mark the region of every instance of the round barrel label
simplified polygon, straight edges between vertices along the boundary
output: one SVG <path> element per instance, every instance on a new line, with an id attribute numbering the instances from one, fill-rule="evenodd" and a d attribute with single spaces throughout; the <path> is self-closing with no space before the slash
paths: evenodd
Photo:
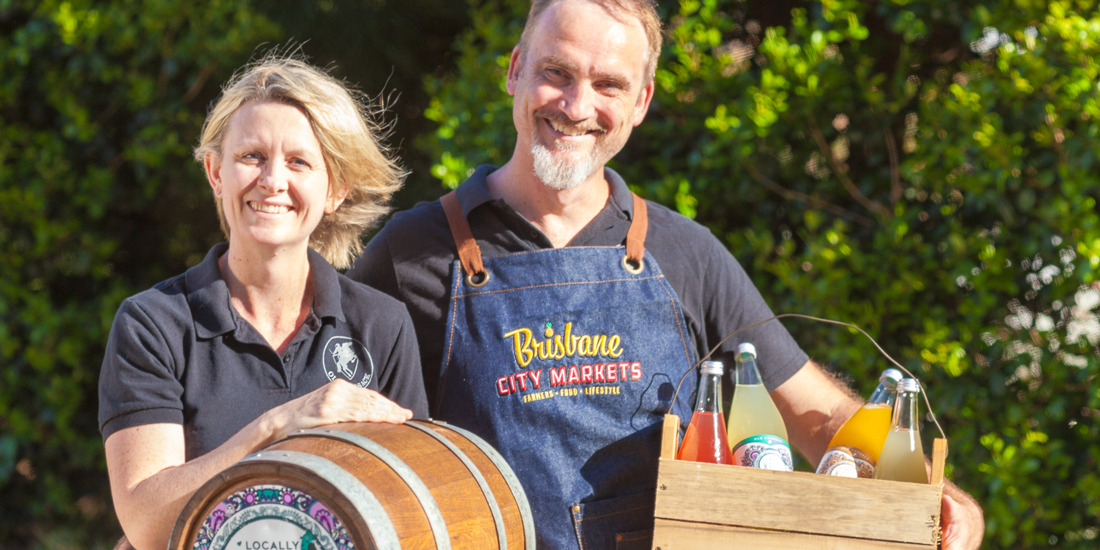
<path id="1" fill-rule="evenodd" d="M 258 485 L 241 490 L 227 497 L 206 517 L 193 545 L 193 550 L 354 550 L 354 544 L 341 522 L 325 505 L 303 492 L 279 485 Z"/>
<path id="2" fill-rule="evenodd" d="M 793 460 L 789 445 L 781 438 L 770 435 L 757 435 L 743 440 L 733 448 L 733 464 L 763 469 L 779 471 L 793 471 Z"/>

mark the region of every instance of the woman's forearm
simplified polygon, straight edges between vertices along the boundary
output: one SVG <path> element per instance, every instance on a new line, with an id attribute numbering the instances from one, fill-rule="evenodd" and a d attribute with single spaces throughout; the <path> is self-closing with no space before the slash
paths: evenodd
<path id="1" fill-rule="evenodd" d="M 154 550 L 166 547 L 175 521 L 193 493 L 211 478 L 257 449 L 284 437 L 292 431 L 340 422 L 380 422 L 401 423 L 412 417 L 412 412 L 399 406 L 375 391 L 361 388 L 338 380 L 261 415 L 220 446 L 199 458 L 185 462 L 185 443 L 182 426 L 177 424 L 153 424 L 124 429 L 109 436 L 106 442 L 106 454 L 116 512 L 127 537 L 137 550 Z"/>
<path id="2" fill-rule="evenodd" d="M 254 450 L 273 440 L 262 416 L 209 454 L 184 463 L 185 449 L 182 426 L 177 424 L 154 424 L 125 429 L 110 436 L 106 442 L 106 451 L 113 499 L 119 520 L 128 539 L 137 550 L 161 549 L 166 547 L 175 521 L 192 494 L 213 476 L 237 462 Z"/>

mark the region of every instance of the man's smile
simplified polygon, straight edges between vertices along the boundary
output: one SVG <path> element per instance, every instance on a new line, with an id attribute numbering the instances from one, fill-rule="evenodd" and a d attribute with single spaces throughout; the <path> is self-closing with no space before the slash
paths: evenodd
<path id="1" fill-rule="evenodd" d="M 593 128 L 591 125 L 582 125 L 564 124 L 557 120 L 550 118 L 546 118 L 547 123 L 557 132 L 567 136 L 598 135 L 604 132 L 598 127 Z"/>

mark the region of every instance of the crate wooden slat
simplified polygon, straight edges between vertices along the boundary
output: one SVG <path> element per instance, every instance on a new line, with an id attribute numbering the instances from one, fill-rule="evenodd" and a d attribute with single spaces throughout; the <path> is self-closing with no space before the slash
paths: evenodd
<path id="1" fill-rule="evenodd" d="M 872 540 L 865 540 L 843 537 L 774 531 L 662 519 L 657 518 L 655 527 L 654 548 L 662 550 L 675 550 L 705 548 L 727 548 L 721 543 L 736 541 L 739 548 L 781 548 L 787 550 L 924 550 L 930 546 Z"/>
<path id="2" fill-rule="evenodd" d="M 778 472 L 735 466 L 708 464 L 673 460 L 677 430 L 668 426 L 679 426 L 679 419 L 671 414 L 666 420 L 656 495 L 654 549 L 707 549 L 734 542 L 754 548 L 893 548 L 914 550 L 935 549 L 938 541 L 942 485 L 921 484 L 824 476 L 800 472 Z M 933 471 L 933 479 L 941 480 L 946 447 L 937 441 L 934 464 L 939 467 L 939 476 Z"/>
<path id="3" fill-rule="evenodd" d="M 944 479 L 943 477 L 945 466 L 947 450 L 947 443 L 945 439 L 936 438 L 934 442 L 931 477 L 930 484 L 936 486 L 942 487 Z"/>

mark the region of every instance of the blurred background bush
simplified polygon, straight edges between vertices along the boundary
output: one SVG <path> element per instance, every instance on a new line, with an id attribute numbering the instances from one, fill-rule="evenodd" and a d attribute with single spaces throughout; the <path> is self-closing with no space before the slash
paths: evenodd
<path id="1" fill-rule="evenodd" d="M 1094 548 L 1100 545 L 1100 373 L 1098 169 L 1100 130 L 1100 14 L 1094 1 L 1001 0 L 981 2 L 680 0 L 660 6 L 668 31 L 650 114 L 612 164 L 638 192 L 706 225 L 728 245 L 777 312 L 797 312 L 851 322 L 864 328 L 923 381 L 951 445 L 948 475 L 982 502 L 987 521 L 986 548 Z M 503 163 L 515 141 L 503 74 L 528 6 L 525 0 L 190 1 L 158 0 L 0 2 L 0 548 L 108 548 L 121 534 L 113 513 L 96 417 L 96 383 L 107 331 L 120 300 L 193 265 L 221 238 L 202 171 L 189 157 L 207 108 L 233 70 L 274 47 L 299 50 L 387 105 L 392 144 L 413 173 L 397 200 L 398 209 L 438 196 L 481 163 Z M 868 394 L 885 362 L 869 342 L 847 329 L 788 319 L 785 324 L 810 354 Z"/>

